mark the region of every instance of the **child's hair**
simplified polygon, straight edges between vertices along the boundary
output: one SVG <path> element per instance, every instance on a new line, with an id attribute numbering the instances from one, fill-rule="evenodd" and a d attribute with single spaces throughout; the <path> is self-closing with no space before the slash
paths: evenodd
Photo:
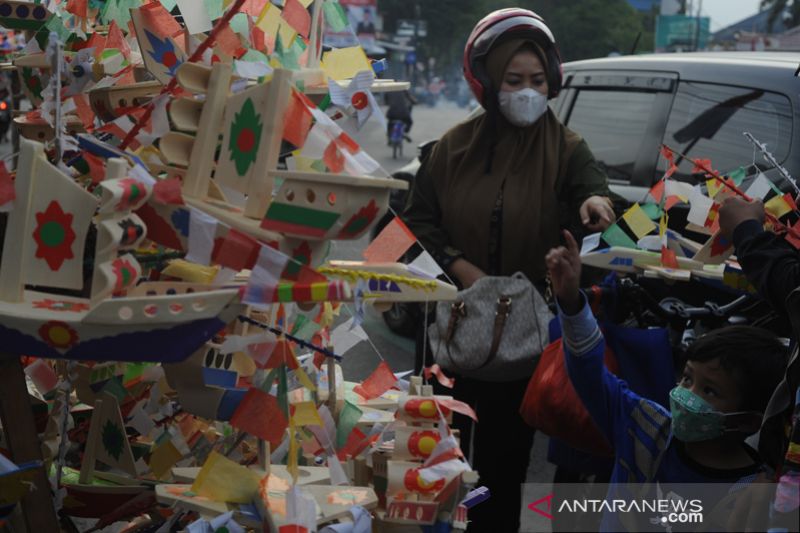
<path id="1" fill-rule="evenodd" d="M 706 362 L 718 358 L 723 369 L 733 377 L 741 394 L 740 410 L 763 412 L 771 397 L 774 390 L 784 375 L 788 359 L 788 350 L 776 335 L 767 330 L 750 326 L 730 326 L 710 331 L 693 342 L 686 351 L 684 358 L 688 361 Z"/>

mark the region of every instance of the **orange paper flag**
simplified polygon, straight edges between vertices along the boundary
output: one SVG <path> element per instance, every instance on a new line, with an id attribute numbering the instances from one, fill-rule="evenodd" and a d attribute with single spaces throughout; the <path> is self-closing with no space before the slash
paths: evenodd
<path id="1" fill-rule="evenodd" d="M 66 11 L 84 19 L 88 17 L 88 0 L 68 0 L 66 7 Z"/>
<path id="2" fill-rule="evenodd" d="M 116 21 L 112 21 L 108 31 L 108 35 L 105 44 L 107 48 L 118 49 L 126 59 L 130 59 L 131 49 L 123 34 Z"/>
<path id="3" fill-rule="evenodd" d="M 286 0 L 281 16 L 295 31 L 304 37 L 308 39 L 311 23 L 311 17 L 307 9 L 297 0 Z"/>
<path id="4" fill-rule="evenodd" d="M 395 385 L 397 379 L 386 361 L 382 361 L 372 374 L 360 384 L 355 386 L 353 390 L 367 400 L 379 397 L 385 392 Z"/>
<path id="5" fill-rule="evenodd" d="M 303 101 L 298 95 L 298 92 L 293 90 L 290 100 L 289 105 L 286 110 L 284 118 L 284 125 L 283 138 L 299 149 L 305 145 L 306 138 L 311 127 L 313 116 Z"/>
<path id="6" fill-rule="evenodd" d="M 416 238 L 403 222 L 396 216 L 368 246 L 364 251 L 363 255 L 367 262 L 395 262 L 416 242 Z"/>
<path id="7" fill-rule="evenodd" d="M 143 5 L 140 9 L 141 15 L 145 23 L 148 30 L 155 31 L 161 37 L 174 37 L 183 31 L 180 25 L 175 19 L 164 7 L 159 1 Z"/>
<path id="8" fill-rule="evenodd" d="M 16 198 L 14 180 L 7 169 L 4 161 L 0 160 L 0 212 L 9 212 L 13 207 L 13 202 Z"/>
<path id="9" fill-rule="evenodd" d="M 251 388 L 247 392 L 231 418 L 230 425 L 268 442 L 275 448 L 279 445 L 288 426 L 288 422 L 281 409 L 275 397 L 261 390 Z"/>

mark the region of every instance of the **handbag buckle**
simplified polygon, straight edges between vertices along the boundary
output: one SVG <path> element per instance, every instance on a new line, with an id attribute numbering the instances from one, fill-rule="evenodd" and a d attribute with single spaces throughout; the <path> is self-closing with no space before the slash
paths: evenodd
<path id="1" fill-rule="evenodd" d="M 466 306 L 464 301 L 456 301 L 451 304 L 451 314 L 456 315 L 459 317 L 465 317 L 467 313 L 466 310 Z"/>
<path id="2" fill-rule="evenodd" d="M 501 296 L 497 301 L 497 310 L 496 314 L 501 314 L 507 317 L 510 313 L 512 308 L 512 298 L 507 296 Z"/>

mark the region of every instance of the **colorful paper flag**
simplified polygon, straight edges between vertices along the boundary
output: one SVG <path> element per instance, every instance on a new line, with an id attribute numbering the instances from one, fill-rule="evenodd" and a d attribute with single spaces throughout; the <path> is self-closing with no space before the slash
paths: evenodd
<path id="1" fill-rule="evenodd" d="M 354 428 L 355 428 L 364 412 L 349 401 L 345 401 L 344 406 L 339 416 L 339 420 L 337 425 L 336 440 L 336 445 L 337 449 L 341 448 L 345 445 L 350 434 Z"/>
<path id="2" fill-rule="evenodd" d="M 386 361 L 382 361 L 371 375 L 360 384 L 354 387 L 354 391 L 366 399 L 372 399 L 380 396 L 396 384 L 397 379 Z"/>
<path id="3" fill-rule="evenodd" d="M 125 430 L 125 427 L 116 398 L 109 394 L 101 394 L 102 403 L 99 412 L 94 412 L 91 419 L 90 425 L 97 424 L 98 439 L 95 459 L 106 465 L 123 471 L 133 476 L 137 475 L 133 455 Z"/>
<path id="4" fill-rule="evenodd" d="M 273 447 L 277 447 L 284 435 L 288 423 L 275 397 L 259 389 L 251 388 L 247 392 L 231 418 L 230 424 L 235 427 L 270 443 Z"/>
<path id="5" fill-rule="evenodd" d="M 323 9 L 326 23 L 327 23 L 332 32 L 342 32 L 349 24 L 347 16 L 338 0 L 325 0 L 323 4 Z"/>
<path id="6" fill-rule="evenodd" d="M 309 35 L 311 24 L 311 17 L 309 11 L 297 0 L 285 0 L 284 7 L 281 16 L 295 31 L 307 39 Z"/>
<path id="7" fill-rule="evenodd" d="M 177 0 L 177 4 L 180 10 L 185 26 L 190 34 L 194 35 L 206 32 L 212 29 L 213 25 L 208 10 L 203 6 L 197 6 L 197 0 Z"/>
<path id="8" fill-rule="evenodd" d="M 157 445 L 150 457 L 148 464 L 152 472 L 157 479 L 161 479 L 165 477 L 176 463 L 181 460 L 183 456 L 174 444 L 171 439 L 166 439 Z"/>
<path id="9" fill-rule="evenodd" d="M 766 202 L 764 206 L 766 211 L 770 213 L 777 218 L 780 218 L 793 210 L 793 201 L 790 194 L 787 194 L 775 197 Z"/>
<path id="10" fill-rule="evenodd" d="M 256 263 L 259 256 L 262 245 L 252 237 L 231 227 L 223 237 L 215 239 L 214 248 L 211 257 L 212 263 L 220 265 L 238 272 L 244 269 L 252 269 Z"/>
<path id="11" fill-rule="evenodd" d="M 623 218 L 638 240 L 658 228 L 642 209 L 638 203 L 636 203 L 623 214 Z"/>
<path id="12" fill-rule="evenodd" d="M 319 415 L 315 404 L 311 401 L 305 401 L 293 405 L 291 418 L 294 425 L 297 426 L 304 426 L 313 425 L 322 426 L 323 423 Z"/>
<path id="13" fill-rule="evenodd" d="M 636 244 L 618 224 L 614 223 L 603 232 L 601 236 L 604 241 L 611 246 L 618 246 L 636 249 Z"/>
<path id="14" fill-rule="evenodd" d="M 760 171 L 758 175 L 745 192 L 746 195 L 752 198 L 762 200 L 767 196 L 772 189 L 771 181 Z"/>
<path id="15" fill-rule="evenodd" d="M 258 474 L 216 452 L 211 452 L 191 488 L 192 492 L 218 502 L 223 502 L 251 504 L 258 495 L 260 478 Z"/>
<path id="16" fill-rule="evenodd" d="M 416 238 L 399 217 L 395 217 L 368 246 L 363 252 L 363 256 L 367 262 L 373 263 L 384 262 L 395 262 L 416 242 Z"/>
<path id="17" fill-rule="evenodd" d="M 274 300 L 274 294 L 277 289 L 280 279 L 281 274 L 289 260 L 289 257 L 281 252 L 269 246 L 262 246 L 255 266 L 253 269 L 244 294 L 243 301 L 250 304 L 271 304 Z"/>
<path id="18" fill-rule="evenodd" d="M 284 123 L 283 139 L 289 142 L 299 149 L 303 148 L 307 136 L 312 125 L 313 116 L 306 103 L 302 100 L 306 98 L 302 93 L 293 88 L 289 104 L 285 112 Z"/>
<path id="19" fill-rule="evenodd" d="M 371 71 L 371 65 L 361 45 L 352 47 L 341 48 L 328 51 L 323 54 L 322 67 L 328 77 L 337 80 L 342 80 L 352 78 L 359 72 L 367 70 Z"/>
<path id="20" fill-rule="evenodd" d="M 692 195 L 690 198 L 690 210 L 687 216 L 687 220 L 692 223 L 702 227 L 705 226 L 710 211 L 714 203 L 712 199 L 706 196 L 698 190 L 694 190 Z"/>

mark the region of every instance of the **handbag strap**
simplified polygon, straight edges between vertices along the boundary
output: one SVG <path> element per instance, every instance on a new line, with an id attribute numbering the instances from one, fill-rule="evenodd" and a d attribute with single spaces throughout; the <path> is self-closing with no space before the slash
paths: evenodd
<path id="1" fill-rule="evenodd" d="M 451 312 L 445 337 L 445 344 L 449 345 L 453 337 L 460 318 L 466 316 L 466 306 L 464 301 L 457 301 L 451 304 Z"/>
<path id="2" fill-rule="evenodd" d="M 507 296 L 501 296 L 497 301 L 497 306 L 493 330 L 492 343 L 488 357 L 484 363 L 480 368 L 484 367 L 491 363 L 496 356 L 499 349 L 507 319 L 511 312 L 512 306 L 512 299 Z"/>

